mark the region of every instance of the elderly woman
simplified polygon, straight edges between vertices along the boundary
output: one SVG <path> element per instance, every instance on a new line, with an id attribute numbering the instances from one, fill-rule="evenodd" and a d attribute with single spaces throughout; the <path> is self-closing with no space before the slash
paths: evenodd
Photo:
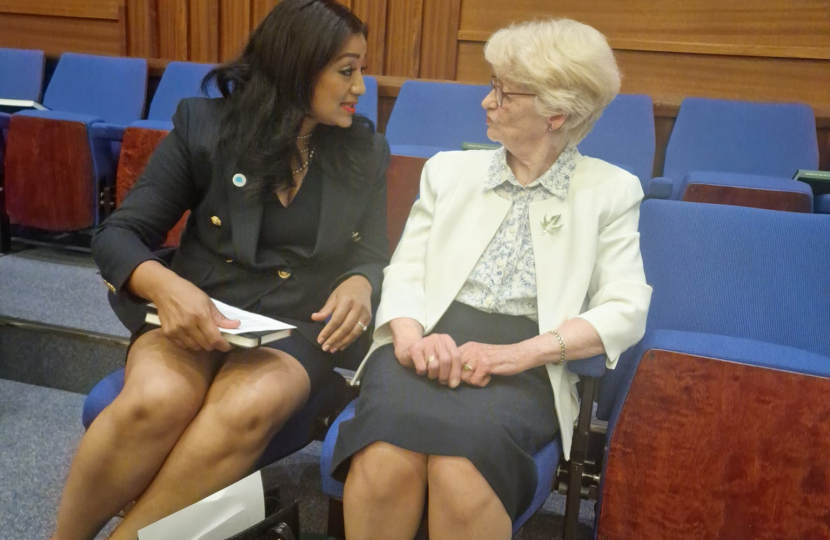
<path id="1" fill-rule="evenodd" d="M 417 200 L 390 266 L 386 269 L 373 347 L 357 374 L 363 387 L 354 418 L 341 425 L 332 466 L 335 477 L 347 474 L 344 499 L 347 539 L 412 539 L 420 523 L 427 495 L 430 539 L 510 539 L 512 522 L 529 507 L 538 481 L 532 456 L 560 431 L 566 459 L 578 406 L 576 390 L 577 376 L 569 372 L 566 363 L 604 353 L 612 369 L 623 351 L 642 338 L 652 289 L 645 283 L 637 227 L 642 191 L 638 178 L 604 161 L 580 155 L 576 147 L 618 91 L 621 78 L 612 52 L 602 34 L 590 27 L 571 20 L 548 20 L 515 25 L 493 34 L 484 51 L 493 73 L 492 90 L 483 101 L 490 138 L 504 146 L 496 151 L 443 152 L 426 163 Z"/>

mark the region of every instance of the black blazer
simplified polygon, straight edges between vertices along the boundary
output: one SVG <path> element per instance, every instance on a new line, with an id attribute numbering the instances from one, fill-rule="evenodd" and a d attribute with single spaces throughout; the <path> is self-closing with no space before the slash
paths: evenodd
<path id="1" fill-rule="evenodd" d="M 123 288 L 135 268 L 146 260 L 158 260 L 214 297 L 229 304 L 293 323 L 313 344 L 323 325 L 311 321 L 309 316 L 323 306 L 331 290 L 345 278 L 359 273 L 372 283 L 374 301 L 380 296 L 382 273 L 389 259 L 386 229 L 386 171 L 390 152 L 385 137 L 376 133 L 370 155 L 365 156 L 370 176 L 359 190 L 351 187 L 341 179 L 323 176 L 319 228 L 314 250 L 291 257 L 270 257 L 264 261 L 258 247 L 264 204 L 245 196 L 245 188 L 231 182 L 235 172 L 228 163 L 218 162 L 214 152 L 223 99 L 192 98 L 181 101 L 173 119 L 174 129 L 158 146 L 142 175 L 118 209 L 97 230 L 92 243 L 93 256 L 110 291 L 110 303 L 124 325 L 134 333 L 143 325 L 144 311 L 139 300 Z M 187 209 L 192 210 L 181 239 L 180 247 L 167 257 L 159 250 L 168 232 Z M 307 175 L 324 173 L 313 164 Z"/>

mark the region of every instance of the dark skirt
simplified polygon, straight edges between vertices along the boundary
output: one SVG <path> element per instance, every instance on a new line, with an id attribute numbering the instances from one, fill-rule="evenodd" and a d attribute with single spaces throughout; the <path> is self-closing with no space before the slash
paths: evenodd
<path id="1" fill-rule="evenodd" d="M 299 332 L 293 330 L 289 337 L 266 344 L 262 347 L 284 351 L 296 359 L 306 371 L 310 380 L 310 396 L 314 395 L 326 382 L 338 361 L 345 354 L 360 353 L 351 349 L 361 347 L 363 340 L 359 339 L 349 346 L 346 351 L 339 351 L 333 354 L 324 351 L 315 343 L 311 342 Z M 145 324 L 131 336 L 128 350 L 137 339 L 144 334 L 160 327 L 150 324 Z"/>
<path id="2" fill-rule="evenodd" d="M 537 470 L 532 456 L 553 439 L 558 430 L 553 393 L 546 369 L 542 366 L 510 377 L 494 377 L 484 389 L 463 384 L 453 390 L 400 365 L 391 344 L 378 349 L 370 358 L 360 385 L 361 391 L 354 418 L 341 424 L 332 462 L 332 475 L 344 482 L 349 467 L 351 456 L 372 443 L 381 441 L 422 454 L 465 457 L 474 464 L 493 489 L 514 521 L 530 506 L 537 487 Z M 455 301 L 432 332 L 450 334 L 458 345 L 471 341 L 492 344 L 516 343 L 538 335 L 538 325 L 525 317 L 485 313 Z"/>

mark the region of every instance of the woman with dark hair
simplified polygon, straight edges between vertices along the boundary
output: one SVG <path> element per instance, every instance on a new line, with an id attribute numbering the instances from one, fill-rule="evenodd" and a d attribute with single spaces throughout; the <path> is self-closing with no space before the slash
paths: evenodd
<path id="1" fill-rule="evenodd" d="M 347 9 L 332 0 L 283 0 L 253 33 L 240 57 L 211 71 L 204 85 L 215 83 L 223 96 L 219 99 L 195 98 L 182 100 L 174 117 L 174 129 L 162 143 L 127 198 L 95 234 L 92 252 L 111 291 L 112 308 L 132 331 L 123 391 L 97 418 L 84 437 L 70 471 L 59 512 L 55 540 L 87 540 L 131 500 L 137 502 L 110 538 L 135 540 L 138 530 L 248 475 L 272 437 L 330 375 L 336 359 L 371 323 L 371 295 L 379 293 L 382 271 L 388 260 L 385 206 L 388 145 L 367 119 L 355 115 L 356 100 L 365 92 L 361 70 L 366 52 L 366 26 Z M 254 350 L 232 349 L 219 332 L 239 325 L 220 314 L 210 298 L 297 325 L 293 336 Z M 180 245 L 169 263 L 155 252 L 185 210 L 191 211 Z M 146 300 L 156 303 L 162 328 L 144 325 L 142 304 Z"/>

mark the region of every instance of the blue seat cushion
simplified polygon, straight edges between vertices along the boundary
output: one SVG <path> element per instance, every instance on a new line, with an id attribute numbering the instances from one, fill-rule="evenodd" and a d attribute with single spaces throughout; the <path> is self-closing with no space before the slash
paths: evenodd
<path id="1" fill-rule="evenodd" d="M 537 466 L 538 484 L 531 504 L 528 508 L 513 524 L 513 534 L 544 504 L 551 492 L 553 480 L 562 451 L 560 439 L 557 435 L 556 439 L 541 449 L 534 457 Z M 344 484 L 331 477 L 331 466 L 335 445 L 339 432 L 340 424 L 354 417 L 357 400 L 353 400 L 341 413 L 332 424 L 327 433 L 322 446 L 320 468 L 322 483 L 322 490 L 327 496 L 342 500 Z"/>
<path id="2" fill-rule="evenodd" d="M 105 377 L 95 385 L 85 400 L 83 405 L 82 414 L 82 423 L 85 429 L 88 429 L 97 416 L 119 395 L 124 386 L 125 374 L 125 370 L 121 369 Z"/>
<path id="3" fill-rule="evenodd" d="M 571 372 L 581 376 L 594 377 L 598 378 L 603 376 L 606 370 L 606 360 L 607 358 L 605 354 L 601 354 L 585 359 L 571 361 L 567 363 L 567 369 Z"/>

